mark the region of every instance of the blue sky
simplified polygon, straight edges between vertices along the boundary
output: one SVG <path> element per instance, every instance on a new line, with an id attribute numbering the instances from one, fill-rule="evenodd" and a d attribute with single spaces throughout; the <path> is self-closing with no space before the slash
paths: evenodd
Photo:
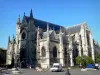
<path id="1" fill-rule="evenodd" d="M 30 10 L 32 7 L 33 12 L 33 16 L 36 18 L 47 21 L 57 24 L 59 24 L 66 27 L 69 26 L 70 26 L 81 23 L 85 21 L 87 22 L 88 26 L 88 27 L 92 29 L 93 37 L 96 40 L 100 43 L 100 32 L 99 34 L 100 28 L 99 30 L 100 26 L 100 0 L 0 0 L 0 47 L 7 48 L 8 40 L 8 36 L 10 35 L 11 37 L 16 34 L 16 24 L 18 16 L 19 15 L 21 16 L 21 20 L 24 14 L 25 11 L 26 15 L 28 15 L 30 14 Z"/>

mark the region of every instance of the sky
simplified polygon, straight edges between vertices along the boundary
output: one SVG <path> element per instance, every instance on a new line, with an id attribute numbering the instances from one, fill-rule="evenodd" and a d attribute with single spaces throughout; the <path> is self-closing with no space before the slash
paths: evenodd
<path id="1" fill-rule="evenodd" d="M 46 21 L 56 24 L 58 24 L 64 26 L 64 27 L 71 26 L 82 23 L 82 22 L 86 21 L 88 25 L 88 26 L 92 31 L 93 38 L 100 44 L 100 32 L 99 34 L 100 30 L 100 0 L 0 0 L 0 48 L 6 48 L 7 50 L 8 40 L 8 36 L 10 36 L 12 40 L 12 36 L 15 35 L 16 35 L 16 24 L 18 17 L 19 14 L 21 18 L 21 20 L 22 20 L 24 13 L 24 11 L 27 16 L 31 15 L 30 14 L 30 10 L 32 9 L 33 10 L 33 14 L 34 18 L 40 19 Z"/>

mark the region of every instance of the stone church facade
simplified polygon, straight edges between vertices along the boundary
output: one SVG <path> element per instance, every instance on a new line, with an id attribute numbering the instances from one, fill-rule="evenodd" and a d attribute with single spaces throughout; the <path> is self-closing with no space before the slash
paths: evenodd
<path id="1" fill-rule="evenodd" d="M 76 65 L 76 60 L 74 59 L 78 56 L 86 55 L 87 56 L 91 56 L 93 60 L 95 60 L 94 53 L 94 47 L 93 43 L 92 34 L 91 30 L 89 29 L 87 24 L 86 22 L 73 26 L 65 28 L 65 27 L 51 23 L 40 20 L 37 19 L 33 17 L 32 11 L 31 9 L 30 16 L 26 16 L 24 12 L 24 15 L 22 21 L 20 19 L 20 15 L 19 17 L 16 26 L 16 37 L 13 36 L 12 40 L 11 40 L 9 35 L 8 42 L 7 59 L 6 65 L 11 65 L 13 61 L 15 63 L 21 62 L 19 63 L 23 66 L 21 67 L 27 67 L 27 65 L 39 65 L 43 68 L 48 68 L 54 63 L 60 63 L 64 66 L 68 66 L 66 65 L 72 66 Z"/>

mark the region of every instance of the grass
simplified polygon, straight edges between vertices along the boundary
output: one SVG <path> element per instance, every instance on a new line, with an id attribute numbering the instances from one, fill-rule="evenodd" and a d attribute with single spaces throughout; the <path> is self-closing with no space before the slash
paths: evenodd
<path id="1" fill-rule="evenodd" d="M 70 68 L 76 69 L 74 68 L 82 68 L 78 66 L 74 66 Z"/>
<path id="2" fill-rule="evenodd" d="M 73 69 L 77 69 L 82 67 L 76 66 L 72 66 L 74 67 L 69 67 L 69 68 Z M 63 67 L 64 70 L 67 70 L 67 67 Z"/>

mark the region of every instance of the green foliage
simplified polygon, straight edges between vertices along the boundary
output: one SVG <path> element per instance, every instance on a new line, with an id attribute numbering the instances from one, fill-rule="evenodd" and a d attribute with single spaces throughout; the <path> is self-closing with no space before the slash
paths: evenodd
<path id="1" fill-rule="evenodd" d="M 86 65 L 91 64 L 93 64 L 94 63 L 91 57 L 87 56 L 86 56 L 85 60 L 86 58 Z"/>
<path id="2" fill-rule="evenodd" d="M 100 54 L 98 54 L 95 56 L 96 62 L 96 63 L 100 63 Z"/>
<path id="3" fill-rule="evenodd" d="M 0 48 L 0 50 L 5 50 L 1 48 Z"/>
<path id="4" fill-rule="evenodd" d="M 83 66 L 87 66 L 89 64 L 93 64 L 94 63 L 91 57 L 87 56 L 77 56 L 76 59 L 76 64 L 80 65 L 81 64 Z"/>
<path id="5" fill-rule="evenodd" d="M 78 64 L 82 63 L 82 57 L 81 56 L 77 56 L 76 59 L 76 64 L 80 65 Z"/>

